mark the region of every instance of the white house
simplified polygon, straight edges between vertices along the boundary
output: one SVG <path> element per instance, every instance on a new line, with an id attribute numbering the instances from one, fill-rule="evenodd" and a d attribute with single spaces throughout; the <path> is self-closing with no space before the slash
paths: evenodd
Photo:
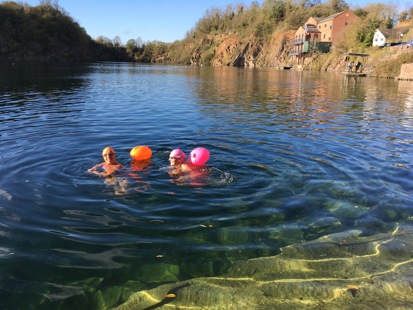
<path id="1" fill-rule="evenodd" d="M 380 46 L 385 44 L 387 40 L 385 34 L 384 35 L 380 29 L 376 29 L 375 34 L 374 32 L 373 42 L 372 46 Z"/>
<path id="2" fill-rule="evenodd" d="M 409 30 L 409 26 L 404 26 L 406 27 L 397 27 L 390 29 L 376 29 L 373 39 L 373 46 L 381 46 L 387 43 L 392 42 L 399 42 L 403 41 L 403 37 Z"/>

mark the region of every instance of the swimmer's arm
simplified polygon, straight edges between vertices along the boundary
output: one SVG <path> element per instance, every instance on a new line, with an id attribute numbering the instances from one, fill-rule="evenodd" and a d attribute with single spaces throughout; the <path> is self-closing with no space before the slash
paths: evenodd
<path id="1" fill-rule="evenodd" d="M 87 170 L 88 173 L 92 173 L 99 176 L 107 176 L 107 173 L 104 171 L 101 172 L 97 170 L 99 169 L 103 169 L 103 165 L 101 162 L 100 164 L 96 164 L 96 165 L 92 167 Z"/>
<path id="2" fill-rule="evenodd" d="M 96 165 L 88 169 L 87 172 L 92 172 L 97 170 L 97 169 L 102 167 L 102 163 L 98 164 L 96 164 Z"/>
<path id="3" fill-rule="evenodd" d="M 112 174 L 105 171 L 101 172 L 94 170 L 92 171 L 87 171 L 94 174 L 100 177 L 108 177 Z"/>
<path id="4" fill-rule="evenodd" d="M 123 165 L 119 164 L 115 165 L 115 167 L 107 167 L 103 162 L 102 165 L 102 169 L 105 171 L 99 172 L 100 171 L 92 172 L 99 176 L 104 177 L 111 177 L 113 173 L 114 173 L 119 169 L 123 168 Z"/>

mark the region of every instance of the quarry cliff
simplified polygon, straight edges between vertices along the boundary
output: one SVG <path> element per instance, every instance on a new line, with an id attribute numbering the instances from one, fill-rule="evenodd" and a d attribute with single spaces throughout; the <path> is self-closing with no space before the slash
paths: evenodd
<path id="1" fill-rule="evenodd" d="M 187 48 L 192 50 L 190 58 L 190 65 L 197 66 L 209 65 L 216 66 L 230 66 L 252 68 L 261 68 L 268 67 L 281 68 L 288 67 L 299 70 L 336 71 L 341 71 L 346 70 L 346 62 L 343 56 L 348 51 L 338 50 L 332 47 L 330 53 L 324 53 L 316 52 L 308 56 L 302 61 L 298 62 L 294 56 L 290 56 L 290 41 L 294 39 L 295 31 L 292 30 L 281 33 L 275 34 L 265 41 L 252 35 L 246 38 L 240 38 L 235 32 L 231 33 L 216 35 L 206 35 L 196 42 L 192 42 Z M 395 78 L 399 76 L 402 64 L 413 63 L 413 47 L 405 45 L 382 48 L 376 47 L 365 48 L 362 52 L 370 55 L 364 64 L 364 69 L 368 76 L 386 78 Z"/>

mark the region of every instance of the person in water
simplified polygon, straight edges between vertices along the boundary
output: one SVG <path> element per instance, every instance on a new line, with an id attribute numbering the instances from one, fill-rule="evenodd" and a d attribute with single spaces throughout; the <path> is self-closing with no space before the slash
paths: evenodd
<path id="1" fill-rule="evenodd" d="M 184 152 L 180 149 L 175 149 L 170 153 L 169 160 L 170 164 L 170 168 L 169 175 L 173 178 L 171 181 L 181 185 L 202 186 L 206 185 L 205 179 L 208 174 L 203 170 L 203 166 L 197 166 L 193 164 L 189 161 L 185 161 L 186 156 Z"/>
<path id="2" fill-rule="evenodd" d="M 170 153 L 169 158 L 169 160 L 171 168 L 172 168 L 171 173 L 172 174 L 176 175 L 177 174 L 182 174 L 180 173 L 188 172 L 192 170 L 190 164 L 185 162 L 186 155 L 185 154 L 181 149 L 175 149 Z"/>
<path id="3" fill-rule="evenodd" d="M 121 164 L 116 161 L 116 153 L 114 149 L 109 146 L 104 149 L 103 148 L 102 154 L 104 161 L 104 162 L 97 164 L 91 168 L 87 170 L 87 172 L 96 174 L 97 175 L 103 177 L 107 177 L 114 173 L 117 170 L 123 167 Z"/>

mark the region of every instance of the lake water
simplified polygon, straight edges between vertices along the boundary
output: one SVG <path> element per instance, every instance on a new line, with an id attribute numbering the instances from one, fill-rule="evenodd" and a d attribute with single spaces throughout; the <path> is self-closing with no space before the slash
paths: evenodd
<path id="1" fill-rule="evenodd" d="M 0 305 L 2 309 L 101 309 L 118 305 L 126 300 L 132 292 L 152 288 L 164 283 L 225 273 L 234 263 L 242 260 L 280 254 L 280 247 L 316 239 L 327 234 L 354 229 L 360 230 L 366 235 L 392 231 L 397 223 L 413 223 L 413 82 L 343 76 L 338 73 L 322 73 L 255 69 L 160 66 L 119 63 L 62 64 L 17 64 L 0 64 Z M 204 177 L 194 182 L 178 183 L 168 175 L 168 155 L 171 150 L 179 147 L 187 153 L 199 146 L 207 148 L 211 154 Z M 107 180 L 86 173 L 87 169 L 102 160 L 101 150 L 109 144 L 117 151 L 117 159 L 126 167 L 114 177 Z M 140 166 L 130 160 L 129 151 L 136 145 L 149 145 L 153 152 L 151 160 Z"/>

